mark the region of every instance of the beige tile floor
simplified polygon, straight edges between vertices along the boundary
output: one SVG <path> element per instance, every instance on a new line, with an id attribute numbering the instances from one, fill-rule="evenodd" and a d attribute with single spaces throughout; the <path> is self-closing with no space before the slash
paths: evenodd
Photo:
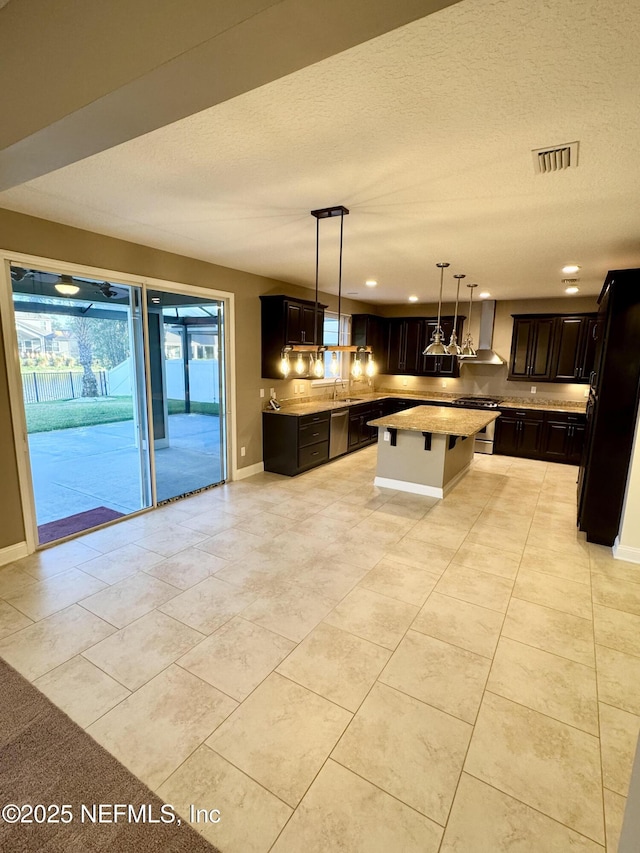
<path id="1" fill-rule="evenodd" d="M 373 487 L 375 447 L 293 479 L 266 474 L 215 489 L 61 545 L 0 569 L 0 654 L 152 788 L 186 816 L 189 806 L 221 810 L 221 822 L 198 828 L 225 853 L 298 853 L 302 850 L 423 853 L 549 853 L 615 851 L 640 724 L 640 567 L 612 560 L 609 550 L 588 544 L 575 528 L 575 468 L 503 457 L 477 457 L 470 473 L 443 502 Z"/>

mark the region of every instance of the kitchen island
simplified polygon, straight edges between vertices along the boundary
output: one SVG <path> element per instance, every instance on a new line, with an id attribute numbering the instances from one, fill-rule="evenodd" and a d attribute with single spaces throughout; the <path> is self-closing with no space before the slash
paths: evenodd
<path id="1" fill-rule="evenodd" d="M 378 452 L 375 485 L 392 489 L 441 498 L 465 475 L 473 458 L 474 448 L 474 436 L 488 424 L 497 419 L 501 415 L 494 411 L 436 406 L 417 406 L 394 414 L 372 420 L 367 424 L 378 429 Z"/>

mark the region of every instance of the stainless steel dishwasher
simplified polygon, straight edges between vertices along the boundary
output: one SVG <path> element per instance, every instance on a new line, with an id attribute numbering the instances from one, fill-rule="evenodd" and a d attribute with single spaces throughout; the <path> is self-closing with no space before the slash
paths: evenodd
<path id="1" fill-rule="evenodd" d="M 331 412 L 330 429 L 329 458 L 332 459 L 347 452 L 348 448 L 349 409 L 343 409 Z"/>

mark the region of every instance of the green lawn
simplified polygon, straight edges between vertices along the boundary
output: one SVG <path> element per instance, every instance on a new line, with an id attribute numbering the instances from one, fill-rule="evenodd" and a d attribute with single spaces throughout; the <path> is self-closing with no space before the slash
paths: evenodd
<path id="1" fill-rule="evenodd" d="M 25 404 L 28 434 L 78 427 L 133 420 L 133 410 L 132 397 L 92 398 Z M 219 407 L 217 403 L 191 403 L 191 412 L 213 415 L 219 414 Z M 183 413 L 185 409 L 184 402 L 177 400 L 168 400 L 168 414 Z"/>

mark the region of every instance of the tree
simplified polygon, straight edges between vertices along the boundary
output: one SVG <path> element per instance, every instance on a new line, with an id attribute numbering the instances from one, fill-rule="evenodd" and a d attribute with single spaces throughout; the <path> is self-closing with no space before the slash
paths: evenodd
<path id="1" fill-rule="evenodd" d="M 130 356 L 128 323 L 124 320 L 104 319 L 91 319 L 90 334 L 94 352 L 101 365 L 108 370 L 115 367 Z"/>
<path id="2" fill-rule="evenodd" d="M 83 374 L 82 397 L 98 397 L 98 389 L 96 377 L 92 370 L 93 354 L 90 321 L 86 316 L 74 317 L 71 325 L 77 339 L 79 352 L 79 360 L 83 370 Z"/>

